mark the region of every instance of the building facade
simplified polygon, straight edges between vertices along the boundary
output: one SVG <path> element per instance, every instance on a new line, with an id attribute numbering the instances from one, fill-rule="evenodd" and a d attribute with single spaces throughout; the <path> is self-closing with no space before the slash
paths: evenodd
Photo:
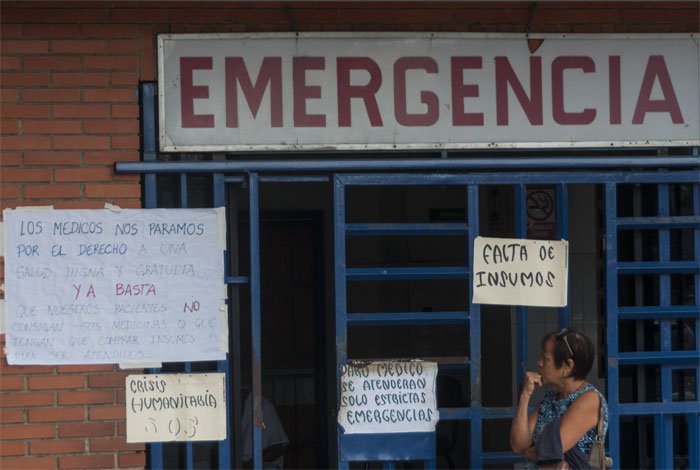
<path id="1" fill-rule="evenodd" d="M 238 42 L 262 37 L 294 42 L 296 33 L 319 43 L 388 37 L 410 52 L 414 39 L 519 40 L 532 58 L 543 54 L 548 44 L 572 35 L 585 44 L 613 34 L 617 40 L 684 40 L 697 50 L 700 10 L 695 2 L 30 2 L 0 2 L 2 67 L 0 79 L 0 192 L 3 210 L 26 206 L 51 206 L 55 209 L 101 209 L 107 203 L 124 208 L 226 207 L 229 360 L 214 362 L 168 363 L 150 370 L 121 369 L 118 365 L 12 365 L 0 358 L 0 465 L 8 468 L 230 468 L 244 465 L 244 403 L 246 394 L 272 402 L 289 439 L 283 456 L 287 467 L 355 466 L 362 462 L 424 460 L 430 466 L 455 468 L 522 465 L 522 459 L 509 452 L 506 438 L 524 370 L 536 363 L 542 334 L 570 324 L 595 340 L 598 357 L 589 379 L 605 392 L 611 404 L 609 450 L 619 467 L 697 468 L 698 413 L 700 252 L 697 110 L 677 118 L 664 74 L 646 54 L 638 77 L 605 76 L 609 89 L 650 78 L 647 92 L 638 92 L 636 105 L 625 99 L 609 104 L 609 125 L 626 120 L 633 127 L 640 96 L 646 100 L 641 110 L 675 124 L 678 119 L 690 122 L 690 137 L 645 139 L 626 135 L 586 139 L 579 145 L 564 145 L 561 136 L 534 138 L 507 135 L 501 144 L 412 145 L 420 123 L 430 119 L 430 96 L 420 95 L 425 108 L 402 107 L 396 79 L 391 109 L 398 123 L 410 129 L 395 149 L 379 135 L 346 136 L 299 146 L 277 139 L 285 125 L 274 126 L 274 110 L 250 71 L 240 94 L 273 124 L 235 149 L 226 140 L 218 143 L 195 122 L 208 112 L 195 103 L 189 111 L 197 144 L 159 147 L 170 113 L 159 99 L 170 75 L 159 76 L 159 39 L 199 38 L 216 58 L 215 37 Z M 395 436 L 352 440 L 337 429 L 339 371 L 348 360 L 427 358 L 438 362 L 437 398 L 441 418 L 431 440 L 396 442 Z M 143 444 L 126 442 L 125 380 L 128 374 L 226 372 L 228 433 L 225 441 Z M 570 241 L 568 306 L 561 308 L 478 305 L 470 301 L 471 246 L 476 236 Z M 538 113 L 533 91 L 511 63 L 502 82 L 531 124 Z M 316 126 L 325 109 L 310 105 L 284 111 L 302 123 L 292 133 Z M 552 104 L 552 119 L 587 119 L 585 110 Z M 307 84 L 296 89 L 311 102 L 328 90 Z M 192 104 L 201 98 L 202 77 L 193 65 Z M 259 431 L 252 440 L 254 465 L 263 464 Z M 358 97 L 369 111 L 371 100 L 348 84 L 348 101 Z M 482 132 L 497 131 L 503 123 L 486 114 Z M 677 91 L 677 108 L 686 110 L 688 95 Z M 432 61 L 405 67 L 431 71 Z M 285 69 L 278 77 L 285 81 L 298 71 Z M 569 68 L 586 71 L 587 61 L 560 68 Z M 292 107 L 290 94 L 280 93 L 280 101 Z M 307 77 L 322 66 L 306 63 Z M 479 96 L 466 86 L 460 98 Z M 373 44 L 357 49 L 371 58 Z M 268 46 L 263 55 L 285 54 Z M 464 120 L 480 118 L 461 109 Z"/>

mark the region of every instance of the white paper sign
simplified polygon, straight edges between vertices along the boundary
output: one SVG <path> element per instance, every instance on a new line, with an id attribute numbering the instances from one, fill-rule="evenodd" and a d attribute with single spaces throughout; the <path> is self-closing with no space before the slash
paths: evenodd
<path id="1" fill-rule="evenodd" d="M 563 307 L 567 302 L 568 276 L 568 241 L 533 240 L 477 237 L 474 241 L 473 292 L 473 303 L 485 304 Z"/>
<path id="2" fill-rule="evenodd" d="M 217 209 L 141 209 L 114 211 L 106 210 L 4 211 L 8 239 L 5 259 L 8 363 L 13 364 L 71 364 L 221 360 L 226 358 L 220 335 L 226 330 L 219 307 L 224 304 L 223 250 L 219 247 Z"/>
<path id="3" fill-rule="evenodd" d="M 380 362 L 351 362 L 344 366 L 341 376 L 341 395 L 338 421 L 347 434 L 399 433 L 413 432 L 434 432 L 439 416 L 436 403 L 435 388 L 437 372 L 437 364 L 433 362 L 415 361 L 382 361 Z"/>
<path id="4" fill-rule="evenodd" d="M 126 379 L 126 402 L 127 442 L 153 442 L 223 440 L 226 438 L 226 408 L 224 374 L 219 373 L 201 374 L 128 375 Z"/>

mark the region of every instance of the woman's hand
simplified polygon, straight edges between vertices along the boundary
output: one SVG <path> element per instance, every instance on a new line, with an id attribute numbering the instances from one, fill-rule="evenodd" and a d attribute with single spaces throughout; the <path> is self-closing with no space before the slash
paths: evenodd
<path id="1" fill-rule="evenodd" d="M 528 398 L 532 395 L 534 391 L 542 386 L 542 377 L 539 373 L 535 372 L 526 372 L 523 387 L 522 394 Z"/>
<path id="2" fill-rule="evenodd" d="M 529 447 L 524 453 L 524 458 L 528 461 L 535 462 L 536 460 L 536 452 L 534 444 L 533 446 Z"/>

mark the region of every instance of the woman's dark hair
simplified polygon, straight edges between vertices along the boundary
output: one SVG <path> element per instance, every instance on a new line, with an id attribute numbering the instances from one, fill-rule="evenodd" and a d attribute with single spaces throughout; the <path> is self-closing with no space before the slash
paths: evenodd
<path id="1" fill-rule="evenodd" d="M 593 343 L 587 336 L 580 332 L 570 328 L 564 328 L 561 330 L 552 332 L 548 334 L 542 339 L 541 345 L 543 352 L 546 348 L 546 343 L 552 339 L 553 344 L 552 353 L 555 366 L 560 369 L 566 360 L 572 359 L 574 364 L 571 374 L 574 378 L 581 380 L 585 379 L 592 367 L 595 354 Z"/>

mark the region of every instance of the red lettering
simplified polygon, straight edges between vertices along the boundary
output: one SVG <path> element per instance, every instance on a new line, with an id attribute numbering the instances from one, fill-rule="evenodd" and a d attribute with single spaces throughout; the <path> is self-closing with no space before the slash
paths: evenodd
<path id="1" fill-rule="evenodd" d="M 154 284 L 145 283 L 141 284 L 131 284 L 115 283 L 115 296 L 137 296 L 142 295 L 147 296 L 152 295 L 156 295 L 156 290 Z"/>
<path id="2" fill-rule="evenodd" d="M 542 80 L 541 57 L 534 56 L 530 58 L 530 97 L 527 96 L 507 57 L 495 57 L 496 85 L 497 125 L 508 125 L 509 121 L 508 96 L 508 84 L 512 88 L 531 125 L 543 125 L 542 96 Z"/>
<path id="3" fill-rule="evenodd" d="M 351 108 L 350 104 L 352 98 L 361 98 L 364 102 L 365 107 L 372 127 L 378 127 L 383 125 L 382 119 L 377 103 L 375 94 L 381 86 L 382 78 L 380 69 L 376 62 L 367 57 L 337 57 L 338 123 L 340 127 L 351 127 Z M 366 85 L 350 85 L 350 74 L 351 70 L 363 70 L 369 73 L 370 79 Z"/>
<path id="4" fill-rule="evenodd" d="M 245 63 L 242 57 L 225 57 L 225 84 L 227 105 L 226 106 L 226 127 L 235 128 L 239 126 L 238 107 L 238 88 L 239 84 L 254 118 L 257 116 L 265 91 L 270 85 L 271 127 L 282 127 L 283 123 L 282 106 L 282 69 L 280 57 L 265 57 L 262 62 L 255 85 L 253 85 Z"/>
<path id="5" fill-rule="evenodd" d="M 294 123 L 295 127 L 325 127 L 326 123 L 326 116 L 322 114 L 308 114 L 306 108 L 306 100 L 313 98 L 321 98 L 321 86 L 306 86 L 306 70 L 325 70 L 325 57 L 293 57 L 294 117 Z"/>
<path id="6" fill-rule="evenodd" d="M 621 124 L 621 103 L 620 56 L 610 56 L 608 60 L 609 62 L 609 81 L 610 119 L 610 124 Z"/>
<path id="7" fill-rule="evenodd" d="M 573 56 L 562 56 L 554 59 L 552 63 L 552 96 L 553 118 L 556 123 L 563 125 L 586 125 L 592 123 L 596 115 L 596 110 L 591 108 L 586 108 L 580 112 L 566 112 L 564 104 L 564 71 L 568 69 L 580 69 L 585 73 L 590 73 L 595 71 L 595 66 L 594 62 L 590 57 L 584 56 L 575 57 Z"/>
<path id="8" fill-rule="evenodd" d="M 420 95 L 421 103 L 426 105 L 427 109 L 425 113 L 408 113 L 407 108 L 406 83 L 406 71 L 409 69 L 420 69 L 433 74 L 438 73 L 438 66 L 435 60 L 429 57 L 403 57 L 398 59 L 394 64 L 394 111 L 396 120 L 400 125 L 407 126 L 430 126 L 436 123 L 439 117 L 439 100 L 437 96 L 434 92 L 421 90 Z"/>
<path id="9" fill-rule="evenodd" d="M 484 126 L 484 118 L 483 113 L 465 113 L 464 97 L 479 97 L 479 87 L 475 84 L 465 84 L 463 73 L 465 69 L 482 69 L 482 57 L 451 57 L 451 78 L 452 100 L 452 123 L 456 126 Z"/>
<path id="10" fill-rule="evenodd" d="M 674 124 L 681 124 L 684 122 L 663 56 L 658 55 L 649 57 L 632 121 L 632 124 L 643 124 L 647 112 L 664 112 L 669 113 Z M 664 98 L 660 100 L 652 100 L 651 96 L 653 85 L 657 78 Z"/>
<path id="11" fill-rule="evenodd" d="M 213 66 L 213 61 L 212 57 L 180 57 L 180 73 L 181 81 L 180 85 L 181 97 L 181 124 L 183 128 L 210 128 L 214 127 L 214 116 L 210 114 L 202 115 L 198 115 L 194 113 L 194 99 L 204 99 L 209 98 L 209 87 L 205 86 L 194 86 L 193 81 L 193 70 L 211 70 Z"/>

